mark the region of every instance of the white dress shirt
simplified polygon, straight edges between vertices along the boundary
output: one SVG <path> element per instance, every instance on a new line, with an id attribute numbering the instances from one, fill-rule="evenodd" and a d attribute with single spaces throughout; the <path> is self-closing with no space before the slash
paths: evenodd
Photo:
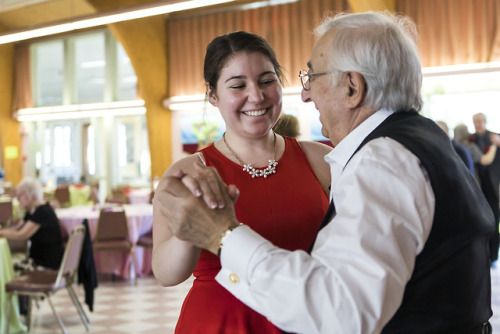
<path id="1" fill-rule="evenodd" d="M 311 255 L 303 251 L 290 252 L 276 247 L 246 226 L 237 227 L 226 239 L 221 254 L 222 268 L 216 278 L 219 283 L 247 305 L 264 315 L 272 322 L 285 331 L 310 334 L 315 333 L 379 333 L 397 310 L 402 300 L 405 286 L 413 271 L 416 256 L 420 253 L 430 232 L 434 214 L 435 198 L 426 173 L 416 156 L 396 141 L 385 137 L 372 140 L 352 156 L 363 140 L 384 120 L 393 112 L 386 110 L 379 110 L 355 129 L 324 159 L 330 164 L 332 178 L 331 193 L 337 213 L 328 225 L 320 231 Z"/>

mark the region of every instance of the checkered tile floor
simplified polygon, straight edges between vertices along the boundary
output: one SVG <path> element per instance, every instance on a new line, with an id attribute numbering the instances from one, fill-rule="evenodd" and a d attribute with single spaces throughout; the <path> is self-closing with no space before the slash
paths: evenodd
<path id="1" fill-rule="evenodd" d="M 83 303 L 84 297 L 83 287 L 78 286 L 76 291 L 85 310 L 90 319 L 90 333 L 109 334 L 166 334 L 173 333 L 184 298 L 192 284 L 191 279 L 176 287 L 161 287 L 153 277 L 139 278 L 137 287 L 129 282 L 100 282 L 98 287 L 95 291 L 94 311 L 89 313 L 87 305 Z M 68 296 L 66 291 L 60 290 L 52 298 L 56 309 L 59 313 L 69 334 L 87 334 L 85 328 Z M 61 333 L 48 303 L 45 299 L 39 303 L 40 308 L 33 307 L 32 326 L 30 333 L 37 334 L 50 334 Z"/>
<path id="2" fill-rule="evenodd" d="M 153 277 L 138 278 L 138 286 L 134 286 L 129 282 L 102 282 L 96 291 L 94 312 L 88 312 L 87 306 L 82 303 L 90 319 L 90 333 L 111 334 L 168 334 L 173 333 L 182 302 L 192 283 L 192 278 L 179 286 L 166 288 L 159 285 Z M 61 316 L 69 334 L 82 334 L 87 333 L 65 291 L 59 291 L 53 298 L 55 306 Z M 52 334 L 60 332 L 47 301 L 42 301 L 39 309 L 34 309 L 32 328 L 30 333 L 37 334 Z M 492 306 L 494 314 L 490 321 L 493 327 L 494 332 L 500 332 L 500 267 L 491 270 L 492 278 Z M 83 302 L 83 288 L 78 287 L 76 291 Z"/>
<path id="3" fill-rule="evenodd" d="M 492 324 L 493 329 L 493 333 L 500 333 L 500 270 L 498 260 L 497 263 L 497 267 L 491 270 L 492 290 L 492 303 L 493 315 L 489 322 Z"/>

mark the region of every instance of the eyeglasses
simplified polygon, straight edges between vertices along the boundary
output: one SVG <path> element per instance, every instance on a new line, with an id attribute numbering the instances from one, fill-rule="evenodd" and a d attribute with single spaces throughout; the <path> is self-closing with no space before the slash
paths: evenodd
<path id="1" fill-rule="evenodd" d="M 313 73 L 309 73 L 305 70 L 300 70 L 299 72 L 299 76 L 304 90 L 309 91 L 310 89 L 310 83 L 313 79 L 314 77 L 323 76 L 321 75 L 331 74 L 335 72 L 325 72 Z"/>

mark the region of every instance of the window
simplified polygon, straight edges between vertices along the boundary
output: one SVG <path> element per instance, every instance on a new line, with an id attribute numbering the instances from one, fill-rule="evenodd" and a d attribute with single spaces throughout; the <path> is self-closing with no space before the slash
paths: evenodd
<path id="1" fill-rule="evenodd" d="M 64 46 L 62 40 L 44 43 L 35 48 L 33 53 L 34 65 L 33 95 L 36 102 L 36 105 L 41 107 L 46 106 L 59 105 L 63 104 L 64 84 Z"/>
<path id="2" fill-rule="evenodd" d="M 28 121 L 35 131 L 27 141 L 37 142 L 36 148 L 32 146 L 35 159 L 27 169 L 37 172 L 42 182 L 54 185 L 62 183 L 77 182 L 83 177 L 90 182 L 97 181 L 110 188 L 119 184 L 128 184 L 136 186 L 148 186 L 150 182 L 150 157 L 145 115 L 128 115 L 124 117 L 114 116 L 122 101 L 137 103 L 137 79 L 129 57 L 123 48 L 108 30 L 99 30 L 31 44 L 32 86 L 35 107 L 48 107 L 53 110 L 79 110 L 86 111 L 90 104 L 99 104 L 99 113 L 77 115 L 63 119 L 58 118 Z"/>
<path id="3" fill-rule="evenodd" d="M 124 100 L 132 100 L 136 99 L 137 93 L 136 94 L 137 79 L 129 58 L 121 44 L 117 44 L 117 51 L 118 52 L 117 59 L 117 69 L 118 73 L 117 92 L 116 91 L 117 100 L 123 101 Z"/>
<path id="4" fill-rule="evenodd" d="M 41 107 L 136 100 L 137 79 L 129 58 L 121 45 L 108 30 L 97 31 L 97 32 L 77 34 L 72 36 L 32 44 L 31 48 L 33 73 L 32 86 L 35 107 Z"/>
<path id="5" fill-rule="evenodd" d="M 76 92 L 75 101 L 76 104 L 96 103 L 105 101 L 104 95 L 105 91 L 106 75 L 105 35 L 102 32 L 97 34 L 92 34 L 74 38 L 74 44 L 75 58 L 74 56 L 75 79 L 74 83 Z"/>

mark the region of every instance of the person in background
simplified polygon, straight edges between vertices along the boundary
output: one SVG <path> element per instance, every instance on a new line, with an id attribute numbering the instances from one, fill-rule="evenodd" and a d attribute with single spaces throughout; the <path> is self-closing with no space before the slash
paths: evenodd
<path id="1" fill-rule="evenodd" d="M 436 123 L 450 138 L 450 139 L 452 146 L 456 152 L 462 160 L 472 174 L 474 175 L 474 163 L 470 153 L 469 152 L 465 146 L 458 142 L 453 138 L 450 137 L 448 125 L 443 121 L 436 121 Z"/>
<path id="2" fill-rule="evenodd" d="M 323 22 L 316 30 L 319 37 L 312 50 L 307 71 L 301 71 L 303 102 L 312 102 L 319 111 L 323 135 L 329 138 L 334 148 L 325 158 L 331 168 L 331 206 L 311 252 L 285 250 L 247 226 L 245 220 L 235 216 L 232 202 L 238 203 L 238 186 L 223 183 L 213 169 L 201 169 L 197 174 L 182 172 L 164 177 L 155 198 L 172 233 L 179 239 L 220 255 L 222 267 L 216 278 L 223 287 L 285 331 L 310 334 L 319 333 L 491 333 L 491 285 L 488 241 L 494 231 L 492 213 L 475 179 L 449 144 L 449 137 L 431 120 L 420 115 L 422 69 L 415 40 L 417 27 L 409 19 L 386 12 L 365 12 L 352 14 L 340 14 Z M 225 207 L 209 208 L 211 197 L 208 193 L 221 194 L 225 200 Z M 265 219 L 266 215 L 255 212 L 256 219 Z M 239 188 L 241 197 L 248 191 L 244 188 Z"/>
<path id="3" fill-rule="evenodd" d="M 21 181 L 17 187 L 17 198 L 21 206 L 25 211 L 24 218 L 17 228 L 4 229 L 0 230 L 0 237 L 4 237 L 8 239 L 20 241 L 25 241 L 29 240 L 31 244 L 29 253 L 29 257 L 33 260 L 35 266 L 40 267 L 57 270 L 61 263 L 64 250 L 62 236 L 58 219 L 52 207 L 47 203 L 43 201 L 43 190 L 39 181 L 30 177 L 26 177 Z"/>
<path id="4" fill-rule="evenodd" d="M 500 242 L 500 236 L 498 232 L 499 228 L 500 214 L 500 198 L 499 194 L 500 180 L 500 155 L 495 154 L 495 157 L 490 165 L 483 165 L 479 164 L 475 166 L 477 170 L 482 191 L 488 202 L 492 210 L 495 217 L 496 227 L 496 232 L 490 241 L 490 249 L 491 255 L 490 257 L 493 267 L 498 259 L 498 254 Z M 486 116 L 482 113 L 475 113 L 472 118 L 476 133 L 472 134 L 469 140 L 474 143 L 479 147 L 483 154 L 487 153 L 492 145 L 498 145 L 492 142 L 492 135 L 496 134 L 486 129 L 486 125 L 487 121 Z"/>
<path id="5" fill-rule="evenodd" d="M 287 136 L 292 138 L 296 138 L 300 136 L 300 125 L 298 120 L 295 116 L 287 114 L 282 114 L 273 128 L 273 131 L 278 134 L 283 136 Z"/>
<path id="6" fill-rule="evenodd" d="M 466 125 L 464 124 L 458 124 L 454 130 L 454 141 L 464 146 L 470 154 L 472 160 L 474 165 L 488 165 L 492 163 L 495 157 L 497 149 L 497 145 L 491 145 L 488 150 L 487 153 L 483 153 L 478 146 L 474 143 L 470 141 L 471 134 L 470 134 Z M 500 136 L 496 134 L 492 134 L 492 142 L 500 143 Z M 477 167 L 475 170 L 475 176 L 479 183 L 479 177 L 477 173 Z"/>
<path id="7" fill-rule="evenodd" d="M 282 72 L 274 52 L 268 43 L 261 37 L 247 32 L 240 31 L 217 37 L 208 45 L 205 58 L 204 77 L 207 87 L 208 102 L 218 108 L 225 123 L 226 130 L 221 139 L 172 165 L 166 172 L 167 177 L 181 171 L 204 174 L 203 165 L 220 173 L 224 181 L 245 190 L 235 207 L 236 216 L 264 236 L 285 249 L 305 251 L 311 246 L 328 206 L 329 167 L 323 158 L 332 148 L 319 143 L 297 140 L 279 135 L 272 130 L 282 111 Z M 194 283 L 184 302 L 175 333 L 250 333 L 282 333 L 264 317 L 239 301 L 215 281 L 215 276 L 221 269 L 219 257 L 173 235 L 168 223 L 169 218 L 164 215 L 155 195 L 153 221 L 153 271 L 160 283 L 166 286 L 179 284 L 194 274 Z M 209 202 L 213 209 L 224 204 L 221 197 Z"/>

